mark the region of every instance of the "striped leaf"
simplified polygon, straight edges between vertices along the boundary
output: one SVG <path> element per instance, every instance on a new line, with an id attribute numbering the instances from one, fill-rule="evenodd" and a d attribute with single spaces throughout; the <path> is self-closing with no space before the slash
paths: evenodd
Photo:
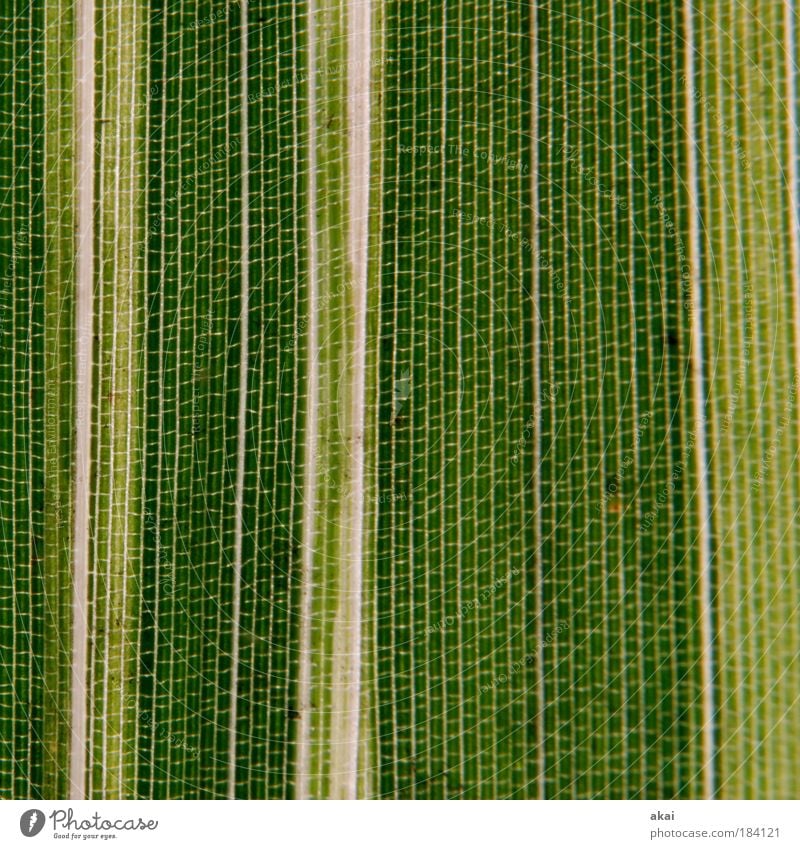
<path id="1" fill-rule="evenodd" d="M 177 1 L 14 0 L 1 16 L 0 399 L 0 796 L 11 798 L 792 798 L 798 794 L 798 502 L 800 253 L 797 122 L 797 17 L 793 3 L 549 2 L 381 0 Z"/>

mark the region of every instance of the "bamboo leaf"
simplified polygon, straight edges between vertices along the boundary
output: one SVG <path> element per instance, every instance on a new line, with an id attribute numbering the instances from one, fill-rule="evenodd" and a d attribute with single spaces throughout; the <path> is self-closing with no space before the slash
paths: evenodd
<path id="1" fill-rule="evenodd" d="M 13 0 L 2 19 L 0 199 L 0 796 L 14 798 L 792 798 L 798 794 L 798 621 L 797 534 L 800 227 L 798 223 L 796 15 L 791 4 L 646 3 L 377 0 L 196 3 Z"/>

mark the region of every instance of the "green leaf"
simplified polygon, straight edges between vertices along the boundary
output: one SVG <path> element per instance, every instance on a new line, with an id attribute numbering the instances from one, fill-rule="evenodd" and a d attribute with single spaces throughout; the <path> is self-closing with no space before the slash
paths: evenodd
<path id="1" fill-rule="evenodd" d="M 186 3 L 15 0 L 2 16 L 0 199 L 0 796 L 14 798 L 794 798 L 798 791 L 798 397 L 800 329 L 796 29 L 792 4 L 514 3 L 498 0 Z"/>

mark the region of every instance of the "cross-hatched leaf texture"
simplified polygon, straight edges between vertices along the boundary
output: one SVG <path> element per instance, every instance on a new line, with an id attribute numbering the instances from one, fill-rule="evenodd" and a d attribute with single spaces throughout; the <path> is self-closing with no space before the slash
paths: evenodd
<path id="1" fill-rule="evenodd" d="M 2 798 L 794 798 L 800 793 L 797 526 L 800 425 L 800 251 L 797 106 L 797 15 L 793 3 L 452 0 L 237 0 L 224 4 L 183 0 L 11 0 L 0 12 L 0 792 Z"/>

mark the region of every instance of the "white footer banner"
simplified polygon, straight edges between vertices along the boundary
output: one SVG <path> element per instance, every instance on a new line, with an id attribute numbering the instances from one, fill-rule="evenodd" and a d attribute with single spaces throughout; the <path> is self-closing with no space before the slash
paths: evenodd
<path id="1" fill-rule="evenodd" d="M 274 849 L 316 849 L 327 845 L 349 849 L 514 849 L 585 846 L 594 849 L 626 849 L 630 847 L 732 847 L 770 849 L 800 849 L 800 803 L 787 801 L 692 801 L 670 802 L 620 801 L 458 801 L 289 802 L 273 801 L 29 801 L 0 801 L 0 847 L 22 846 L 107 844 L 117 847 L 224 847 L 268 847 Z"/>

